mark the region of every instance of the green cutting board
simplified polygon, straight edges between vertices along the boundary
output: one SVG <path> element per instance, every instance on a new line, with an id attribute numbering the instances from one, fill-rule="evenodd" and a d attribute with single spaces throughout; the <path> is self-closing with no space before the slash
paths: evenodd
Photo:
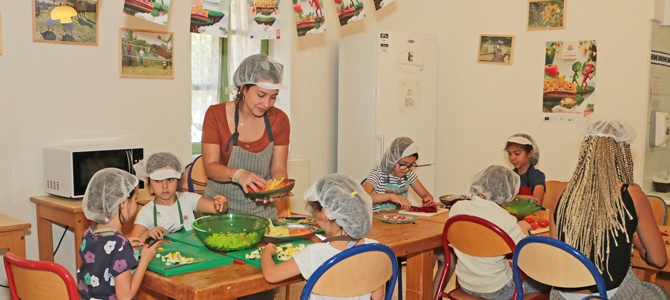
<path id="1" fill-rule="evenodd" d="M 156 272 L 165 276 L 180 274 L 193 271 L 197 271 L 209 268 L 233 263 L 233 259 L 217 253 L 178 242 L 171 242 L 160 246 L 163 250 L 157 251 L 157 254 L 166 255 L 171 252 L 179 252 L 184 257 L 192 257 L 194 261 L 205 259 L 208 261 L 192 264 L 193 265 L 187 264 L 177 267 L 170 268 L 163 270 L 162 268 L 167 266 L 165 262 L 162 261 L 160 257 L 156 258 L 149 264 L 148 269 L 152 271 Z"/>
<path id="2" fill-rule="evenodd" d="M 171 233 L 166 236 L 166 239 L 173 241 L 184 243 L 202 249 L 206 249 L 206 247 L 200 240 L 197 236 L 193 235 L 195 233 L 194 229 L 189 231 L 184 231 Z"/>
<path id="3" fill-rule="evenodd" d="M 284 220 L 286 221 L 281 221 L 273 223 L 274 226 L 280 226 L 285 224 L 292 223 L 297 224 L 296 222 L 299 220 Z M 325 232 L 323 228 L 320 227 L 315 230 L 315 234 L 325 234 Z"/>
<path id="4" fill-rule="evenodd" d="M 254 266 L 261 267 L 261 258 L 252 259 L 248 259 L 244 256 L 260 248 L 261 247 L 255 247 L 257 248 L 252 248 L 245 250 L 238 251 L 232 252 L 227 253 L 227 256 L 241 260 L 249 264 Z M 286 243 L 278 244 L 276 245 L 294 244 L 292 245 L 297 246 L 300 244 L 305 244 L 305 247 L 314 242 L 303 240 L 297 240 L 299 241 L 294 241 Z M 273 258 L 276 265 L 282 262 L 277 259 L 276 254 Z"/>

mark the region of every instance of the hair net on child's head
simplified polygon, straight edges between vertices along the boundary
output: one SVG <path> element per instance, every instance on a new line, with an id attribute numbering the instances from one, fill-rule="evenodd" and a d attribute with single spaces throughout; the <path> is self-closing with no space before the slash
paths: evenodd
<path id="1" fill-rule="evenodd" d="M 387 149 L 384 154 L 381 161 L 381 167 L 382 171 L 389 174 L 392 172 L 395 165 L 398 161 L 404 157 L 406 157 L 416 153 L 418 153 L 418 146 L 411 138 L 407 137 L 397 137 L 391 144 Z"/>
<path id="2" fill-rule="evenodd" d="M 529 135 L 521 133 L 518 133 L 511 136 L 506 142 L 509 142 L 517 144 L 526 145 L 531 145 L 533 149 L 533 154 L 529 160 L 530 164 L 536 166 L 539 161 L 540 151 L 538 146 L 534 139 Z"/>
<path id="3" fill-rule="evenodd" d="M 233 85 L 231 88 L 238 91 L 242 85 L 249 84 L 254 84 L 266 89 L 275 90 L 282 90 L 287 88 L 281 84 L 283 80 L 283 65 L 274 61 L 264 54 L 257 54 L 248 57 L 243 60 L 236 70 L 233 76 Z"/>
<path id="4" fill-rule="evenodd" d="M 148 177 L 155 180 L 162 180 L 170 178 L 180 178 L 183 171 L 182 165 L 178 158 L 174 154 L 166 152 L 162 152 L 158 153 L 155 153 L 143 160 L 133 166 L 137 176 L 143 180 Z M 171 169 L 155 171 L 169 166 Z"/>
<path id="5" fill-rule="evenodd" d="M 327 213 L 327 218 L 336 222 L 351 238 L 358 239 L 362 238 L 370 232 L 372 225 L 372 200 L 369 194 L 365 192 L 359 182 L 349 175 L 339 174 L 329 174 L 320 179 L 305 192 L 305 199 L 308 201 L 315 201 L 320 203 Z"/>
<path id="6" fill-rule="evenodd" d="M 492 165 L 481 171 L 474 177 L 470 190 L 473 195 L 484 195 L 486 199 L 490 200 L 500 205 L 512 200 L 519 190 L 520 182 L 520 176 L 508 168 L 496 165 Z"/>
<path id="7" fill-rule="evenodd" d="M 117 212 L 120 204 L 129 198 L 131 191 L 133 191 L 139 182 L 138 178 L 128 172 L 115 168 L 106 168 L 96 172 L 92 177 L 87 187 L 82 204 L 82 208 L 86 218 L 101 224 L 109 223 Z"/>
<path id="8" fill-rule="evenodd" d="M 591 136 L 612 137 L 617 142 L 624 142 L 629 144 L 633 142 L 636 136 L 636 132 L 630 124 L 622 120 L 614 120 L 600 119 L 592 116 L 586 119 L 585 126 L 583 130 L 585 137 Z"/>

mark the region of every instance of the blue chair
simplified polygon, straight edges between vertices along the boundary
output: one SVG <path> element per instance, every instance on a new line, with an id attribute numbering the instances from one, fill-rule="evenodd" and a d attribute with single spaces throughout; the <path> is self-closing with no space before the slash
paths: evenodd
<path id="1" fill-rule="evenodd" d="M 658 196 L 646 195 L 649 201 L 652 208 L 652 211 L 656 220 L 657 224 L 665 226 L 667 221 L 667 204 L 664 199 Z M 661 220 L 661 214 L 662 216 L 662 223 Z"/>
<path id="2" fill-rule="evenodd" d="M 585 299 L 608 299 L 604 281 L 600 273 L 594 264 L 582 253 L 568 244 L 555 239 L 543 236 L 528 236 L 517 243 L 513 258 L 513 274 L 518 296 L 522 297 L 524 292 L 520 270 L 527 276 L 547 285 L 566 288 L 576 288 L 597 285 L 599 296 L 585 294 Z"/>
<path id="3" fill-rule="evenodd" d="M 363 295 L 372 292 L 387 282 L 385 300 L 391 300 L 398 273 L 397 259 L 391 248 L 382 244 L 375 243 L 356 246 L 341 252 L 324 262 L 311 276 L 307 281 L 302 291 L 300 300 L 308 300 L 313 291 L 316 294 L 335 297 L 351 297 Z"/>

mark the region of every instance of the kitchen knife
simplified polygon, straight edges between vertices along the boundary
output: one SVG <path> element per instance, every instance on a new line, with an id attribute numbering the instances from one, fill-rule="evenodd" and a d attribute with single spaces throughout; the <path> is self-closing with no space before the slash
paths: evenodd
<path id="1" fill-rule="evenodd" d="M 163 267 L 162 266 L 161 270 L 164 270 L 177 267 L 194 264 L 206 261 L 209 259 L 200 259 L 202 260 L 197 260 L 185 263 L 181 263 L 169 266 Z"/>

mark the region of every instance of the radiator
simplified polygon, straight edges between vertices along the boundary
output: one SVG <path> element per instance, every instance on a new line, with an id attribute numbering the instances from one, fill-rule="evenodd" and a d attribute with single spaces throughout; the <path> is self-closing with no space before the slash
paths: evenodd
<path id="1" fill-rule="evenodd" d="M 309 215 L 309 212 L 305 208 L 306 201 L 304 199 L 304 193 L 311 186 L 310 177 L 310 164 L 309 160 L 299 159 L 301 160 L 289 160 L 287 164 L 287 172 L 290 178 L 295 180 L 295 185 L 292 191 L 294 195 L 290 200 L 290 205 L 289 214 L 302 214 Z"/>

